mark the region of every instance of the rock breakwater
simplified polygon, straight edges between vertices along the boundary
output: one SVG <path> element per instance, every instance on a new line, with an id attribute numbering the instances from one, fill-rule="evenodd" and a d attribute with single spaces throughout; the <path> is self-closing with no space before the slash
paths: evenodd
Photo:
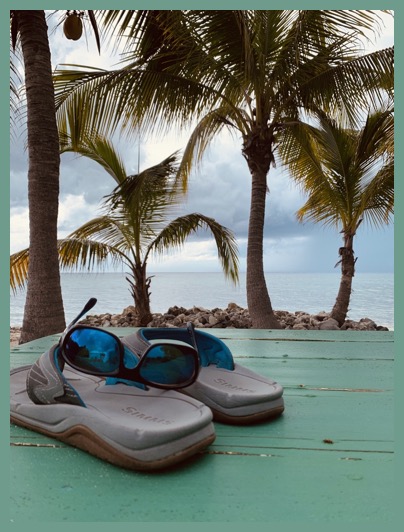
<path id="1" fill-rule="evenodd" d="M 215 308 L 210 310 L 199 306 L 195 306 L 189 309 L 182 307 L 174 306 L 169 308 L 166 313 L 153 313 L 153 318 L 147 326 L 151 327 L 184 327 L 188 321 L 194 323 L 195 327 L 204 328 L 237 328 L 246 329 L 251 328 L 251 321 L 248 310 L 241 307 L 234 303 L 229 303 L 226 309 Z M 366 317 L 358 321 L 348 320 L 339 328 L 337 321 L 330 318 L 330 313 L 323 311 L 313 315 L 303 311 L 290 312 L 280 310 L 275 313 L 283 329 L 306 330 L 344 330 L 367 331 L 389 331 L 387 327 L 377 325 L 374 321 Z M 80 323 L 101 327 L 136 327 L 136 313 L 134 305 L 123 309 L 122 314 L 112 314 L 108 313 L 97 315 L 87 315 Z M 18 345 L 20 333 L 20 327 L 10 327 L 10 346 Z"/>
<path id="2" fill-rule="evenodd" d="M 184 327 L 187 322 L 191 322 L 198 328 L 236 328 L 247 329 L 252 327 L 248 310 L 241 307 L 234 303 L 229 303 L 226 309 L 217 308 L 209 309 L 197 306 L 187 309 L 183 307 L 174 306 L 169 308 L 166 313 L 155 313 L 152 320 L 148 323 L 148 327 Z M 389 331 L 387 327 L 377 325 L 371 318 L 363 318 L 358 321 L 348 320 L 339 328 L 337 321 L 330 317 L 330 313 L 324 311 L 314 314 L 309 314 L 303 311 L 290 312 L 281 310 L 274 312 L 283 329 L 306 330 L 347 330 L 370 331 Z M 129 306 L 120 314 L 87 315 L 81 322 L 96 326 L 109 327 L 136 327 L 136 312 L 134 306 Z"/>

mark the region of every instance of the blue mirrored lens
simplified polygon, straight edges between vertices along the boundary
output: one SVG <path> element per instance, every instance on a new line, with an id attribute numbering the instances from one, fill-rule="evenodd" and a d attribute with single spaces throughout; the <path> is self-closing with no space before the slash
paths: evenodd
<path id="1" fill-rule="evenodd" d="M 74 366 L 84 371 L 88 370 L 100 374 L 111 374 L 119 369 L 120 351 L 120 346 L 116 338 L 115 338 L 108 333 L 99 329 L 81 328 L 73 330 L 69 335 L 64 343 L 64 353 L 68 361 Z"/>
<path id="2" fill-rule="evenodd" d="M 141 367 L 139 368 L 140 376 L 151 383 L 166 385 L 180 385 L 189 382 L 194 375 L 196 370 L 196 364 L 193 350 L 188 347 L 165 344 L 151 347 L 142 360 Z"/>

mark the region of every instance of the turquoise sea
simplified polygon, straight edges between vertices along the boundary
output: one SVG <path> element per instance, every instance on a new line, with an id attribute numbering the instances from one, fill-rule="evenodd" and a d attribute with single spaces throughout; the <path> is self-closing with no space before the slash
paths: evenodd
<path id="1" fill-rule="evenodd" d="M 171 306 L 176 305 L 185 307 L 200 306 L 210 309 L 218 307 L 223 309 L 232 301 L 246 308 L 245 276 L 241 273 L 240 284 L 236 287 L 226 280 L 222 273 L 154 273 L 151 285 L 151 304 L 153 312 L 165 312 Z M 338 292 L 340 277 L 338 273 L 267 273 L 266 278 L 273 308 L 277 310 L 316 312 L 331 310 Z M 90 314 L 118 313 L 133 303 L 125 273 L 62 273 L 62 289 L 67 323 L 74 318 L 90 297 L 96 297 L 98 301 Z M 348 318 L 355 320 L 367 317 L 379 324 L 394 330 L 394 273 L 357 273 L 353 281 L 353 290 Z M 20 291 L 15 295 L 10 292 L 10 326 L 21 326 L 25 301 L 25 291 Z"/>

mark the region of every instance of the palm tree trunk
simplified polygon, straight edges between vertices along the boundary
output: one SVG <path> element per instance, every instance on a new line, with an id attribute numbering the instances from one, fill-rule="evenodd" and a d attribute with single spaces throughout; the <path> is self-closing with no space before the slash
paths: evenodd
<path id="1" fill-rule="evenodd" d="M 252 322 L 253 328 L 262 328 L 279 329 L 280 325 L 273 311 L 265 279 L 263 263 L 263 238 L 265 214 L 265 207 L 267 190 L 266 173 L 256 171 L 252 173 L 252 191 L 248 234 L 247 257 L 246 285 L 247 293 L 247 301 L 249 312 Z"/>
<path id="2" fill-rule="evenodd" d="M 18 11 L 18 24 L 24 61 L 27 102 L 27 119 L 29 164 L 28 175 L 28 188 L 30 253 L 26 301 L 20 343 L 30 341 L 43 336 L 60 332 L 65 328 L 65 320 L 61 289 L 57 245 L 57 226 L 59 191 L 59 167 L 60 163 L 58 131 L 56 123 L 54 93 L 52 78 L 50 52 L 44 11 L 28 11 Z"/>
<path id="3" fill-rule="evenodd" d="M 273 158 L 272 147 L 274 140 L 273 131 L 265 126 L 255 126 L 249 133 L 244 135 L 242 153 L 246 160 L 252 177 L 252 187 L 247 250 L 247 264 L 246 279 L 247 301 L 250 317 L 254 328 L 263 328 L 277 329 L 282 328 L 273 311 L 265 279 L 263 261 L 263 244 L 267 187 L 267 175 Z"/>
<path id="4" fill-rule="evenodd" d="M 132 275 L 133 281 L 131 279 L 127 278 L 131 286 L 132 295 L 134 300 L 136 312 L 136 326 L 141 327 L 145 327 L 152 320 L 152 316 L 150 308 L 150 284 L 151 278 L 147 277 L 146 268 L 146 263 L 141 264 L 137 264 L 133 269 Z"/>
<path id="5" fill-rule="evenodd" d="M 344 246 L 339 249 L 341 268 L 342 273 L 338 295 L 330 316 L 338 322 L 339 326 L 342 326 L 345 321 L 349 306 L 352 289 L 352 282 L 355 271 L 355 264 L 356 260 L 354 256 L 353 245 L 354 234 L 346 233 L 344 235 Z"/>

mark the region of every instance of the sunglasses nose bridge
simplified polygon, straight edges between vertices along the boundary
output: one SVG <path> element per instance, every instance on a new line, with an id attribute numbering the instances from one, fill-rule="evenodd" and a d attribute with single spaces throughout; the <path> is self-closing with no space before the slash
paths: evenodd
<path id="1" fill-rule="evenodd" d="M 122 342 L 121 343 L 123 351 L 123 356 L 122 360 L 123 366 L 126 370 L 132 370 L 139 367 L 142 357 L 143 356 L 139 356 L 132 351 L 129 347 Z"/>

